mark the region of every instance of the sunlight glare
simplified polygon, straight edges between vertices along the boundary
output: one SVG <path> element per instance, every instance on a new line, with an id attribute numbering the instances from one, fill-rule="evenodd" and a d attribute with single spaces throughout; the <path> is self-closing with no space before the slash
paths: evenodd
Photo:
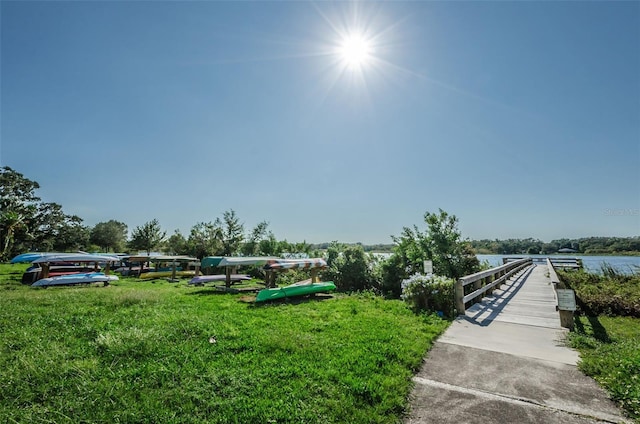
<path id="1" fill-rule="evenodd" d="M 342 40 L 339 50 L 339 54 L 346 65 L 350 68 L 359 68 L 366 65 L 370 59 L 372 54 L 371 42 L 359 34 L 350 34 Z"/>

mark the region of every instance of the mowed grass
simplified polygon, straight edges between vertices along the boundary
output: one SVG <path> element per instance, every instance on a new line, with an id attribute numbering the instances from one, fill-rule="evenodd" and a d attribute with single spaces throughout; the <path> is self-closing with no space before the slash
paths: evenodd
<path id="1" fill-rule="evenodd" d="M 360 423 L 395 422 L 402 420 L 411 386 L 411 378 L 433 340 L 449 323 L 433 316 L 416 316 L 401 301 L 390 301 L 371 295 L 334 296 L 256 306 L 244 295 L 221 294 L 210 288 L 188 287 L 186 283 L 150 282 L 123 279 L 107 287 L 71 287 L 32 289 L 19 283 L 24 266 L 0 265 L 0 422 L 126 422 L 149 423 L 167 422 L 254 423 L 302 422 L 309 423 L 339 422 Z"/>
<path id="2" fill-rule="evenodd" d="M 640 423 L 640 319 L 632 317 L 612 317 L 602 316 L 596 317 L 580 316 L 575 318 L 576 326 L 575 331 L 570 334 L 570 345 L 580 351 L 581 360 L 578 366 L 586 374 L 598 381 L 623 408 L 630 416 Z"/>
<path id="3" fill-rule="evenodd" d="M 584 272 L 563 272 L 559 274 L 565 283 L 575 291 L 580 314 L 575 318 L 575 330 L 570 335 L 571 346 L 579 350 L 581 357 L 579 368 L 586 374 L 597 380 L 624 409 L 630 416 L 640 423 L 640 275 L 620 275 L 610 268 L 604 268 L 604 275 L 589 274 Z"/>

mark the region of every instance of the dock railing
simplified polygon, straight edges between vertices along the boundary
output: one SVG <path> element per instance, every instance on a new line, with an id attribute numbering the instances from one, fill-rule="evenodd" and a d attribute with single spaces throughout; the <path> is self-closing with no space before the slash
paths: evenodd
<path id="1" fill-rule="evenodd" d="M 566 286 L 558 276 L 555 270 L 556 265 L 552 262 L 551 258 L 547 258 L 547 266 L 550 280 L 553 285 L 557 304 L 556 309 L 559 313 L 560 323 L 563 328 L 573 329 L 574 325 L 575 295 L 571 290 L 567 290 Z M 561 290 L 562 298 L 558 294 L 558 290 Z M 566 296 L 568 296 L 568 306 L 567 302 Z"/>
<path id="2" fill-rule="evenodd" d="M 514 261 L 510 261 L 500 266 L 463 277 L 458 280 L 455 284 L 456 310 L 459 315 L 464 315 L 466 310 L 466 304 L 477 299 L 481 299 L 485 293 L 491 293 L 494 287 L 498 286 L 505 282 L 513 275 L 532 265 L 532 258 L 523 258 Z"/>
<path id="3" fill-rule="evenodd" d="M 542 264 L 546 264 L 549 259 L 555 268 L 578 269 L 583 269 L 583 262 L 581 258 L 571 257 L 538 257 L 530 257 L 535 264 L 537 262 Z M 526 258 L 525 256 L 509 256 L 502 259 L 504 264 L 521 259 Z"/>

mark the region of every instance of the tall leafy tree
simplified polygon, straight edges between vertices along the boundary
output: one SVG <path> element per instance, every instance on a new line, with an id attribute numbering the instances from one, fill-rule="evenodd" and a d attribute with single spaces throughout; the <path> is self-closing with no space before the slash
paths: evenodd
<path id="1" fill-rule="evenodd" d="M 0 227 L 2 231 L 2 249 L 0 253 L 0 261 L 8 258 L 14 245 L 14 240 L 15 234 L 21 230 L 26 229 L 27 226 L 25 220 L 25 216 L 15 211 L 10 210 L 0 213 Z"/>
<path id="2" fill-rule="evenodd" d="M 166 231 L 163 231 L 157 219 L 148 222 L 141 226 L 136 227 L 133 231 L 131 240 L 129 244 L 132 249 L 137 249 L 146 251 L 148 255 L 155 249 L 157 249 L 164 241 L 166 237 Z"/>
<path id="3" fill-rule="evenodd" d="M 209 223 L 201 222 L 192 227 L 187 242 L 188 253 L 193 256 L 202 259 L 203 257 L 217 255 L 221 254 L 223 249 L 222 238 L 222 231 L 220 227 L 210 222 Z"/>
<path id="4" fill-rule="evenodd" d="M 270 230 L 267 235 L 261 240 L 259 242 L 258 252 L 263 255 L 270 256 L 279 256 L 282 252 L 282 244 L 278 241 L 273 233 Z"/>
<path id="5" fill-rule="evenodd" d="M 246 256 L 251 256 L 260 254 L 260 241 L 264 239 L 267 235 L 268 224 L 266 221 L 262 221 L 255 226 L 251 231 L 247 237 L 245 243 L 242 245 L 241 250 L 242 254 Z"/>
<path id="6" fill-rule="evenodd" d="M 91 243 L 96 245 L 106 252 L 113 250 L 114 252 L 122 250 L 126 244 L 128 226 L 123 223 L 116 220 L 108 220 L 110 221 L 97 223 L 91 230 L 89 239 Z"/>
<path id="7" fill-rule="evenodd" d="M 187 240 L 177 228 L 172 235 L 167 239 L 166 244 L 166 248 L 168 253 L 174 255 L 188 254 L 188 244 Z"/>
<path id="8" fill-rule="evenodd" d="M 424 219 L 427 226 L 426 230 L 422 231 L 416 226 L 412 228 L 404 227 L 401 236 L 392 237 L 395 244 L 393 254 L 382 266 L 382 280 L 383 290 L 395 296 L 399 296 L 401 281 L 418 272 L 422 272 L 424 260 L 432 260 L 435 274 L 456 279 L 475 272 L 479 271 L 479 262 L 469 242 L 463 239 L 458 227 L 458 220 L 455 215 L 451 215 L 441 209 L 436 213 L 425 212 Z"/>
<path id="9" fill-rule="evenodd" d="M 222 220 L 216 219 L 216 225 L 221 228 L 222 241 L 223 249 L 222 254 L 226 256 L 232 256 L 237 254 L 240 250 L 240 248 L 244 240 L 244 227 L 234 210 L 224 211 Z"/>
<path id="10" fill-rule="evenodd" d="M 5 260 L 27 246 L 30 241 L 34 218 L 40 199 L 34 192 L 40 187 L 38 183 L 27 178 L 22 174 L 7 166 L 0 168 L 0 249 L 0 259 Z"/>
<path id="11" fill-rule="evenodd" d="M 89 243 L 90 229 L 83 224 L 83 220 L 77 216 L 74 215 L 66 217 L 57 230 L 53 245 L 53 251 L 64 251 L 85 250 Z"/>

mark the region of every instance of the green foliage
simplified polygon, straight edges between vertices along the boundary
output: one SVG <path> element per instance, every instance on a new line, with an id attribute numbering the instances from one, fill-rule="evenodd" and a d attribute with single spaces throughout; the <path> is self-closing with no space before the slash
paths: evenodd
<path id="1" fill-rule="evenodd" d="M 200 258 L 217 255 L 222 250 L 221 233 L 221 229 L 213 223 L 209 222 L 207 223 L 201 222 L 194 225 L 191 229 L 187 244 L 188 253 L 193 256 Z"/>
<path id="2" fill-rule="evenodd" d="M 598 254 L 608 255 L 619 254 L 640 254 L 640 237 L 589 237 L 577 239 L 564 239 L 552 240 L 549 244 L 536 239 L 531 238 L 523 239 L 493 240 L 478 240 L 470 242 L 474 248 L 478 253 L 488 254 L 552 254 L 556 253 L 561 249 L 569 248 L 575 250 L 576 253 L 597 255 Z"/>
<path id="3" fill-rule="evenodd" d="M 180 231 L 176 229 L 166 242 L 166 249 L 168 254 L 175 255 L 183 255 L 188 253 L 188 245 L 187 241 Z"/>
<path id="4" fill-rule="evenodd" d="M 162 231 L 161 227 L 157 219 L 154 219 L 146 223 L 143 226 L 135 228 L 132 233 L 132 237 L 129 243 L 131 249 L 138 250 L 143 250 L 150 254 L 150 252 L 157 248 L 162 244 L 166 237 L 166 231 Z"/>
<path id="5" fill-rule="evenodd" d="M 327 251 L 327 261 L 328 269 L 323 272 L 323 279 L 327 281 L 333 281 L 339 291 L 344 291 L 348 292 L 375 289 L 379 288 L 379 283 L 373 271 L 373 260 L 363 249 L 361 245 L 343 245 L 333 242 Z"/>
<path id="6" fill-rule="evenodd" d="M 417 312 L 425 311 L 434 312 L 439 312 L 449 318 L 453 317 L 455 313 L 454 290 L 455 280 L 450 278 L 438 276 L 428 276 L 420 274 L 415 274 L 409 278 L 402 281 L 402 293 L 401 298 L 410 305 L 413 310 Z"/>
<path id="7" fill-rule="evenodd" d="M 7 422 L 179 422 L 183 423 L 278 422 L 336 423 L 341 422 L 400 423 L 405 411 L 413 373 L 419 368 L 426 350 L 448 324 L 436 318 L 416 316 L 400 301 L 388 301 L 368 293 L 325 300 L 273 304 L 260 307 L 245 303 L 242 295 L 218 294 L 214 291 L 163 282 L 149 283 L 123 279 L 106 288 L 98 287 L 55 288 L 35 290 L 18 283 L 23 266 L 0 265 L 0 368 L 0 416 Z"/>
<path id="8" fill-rule="evenodd" d="M 112 250 L 115 252 L 122 251 L 126 245 L 127 235 L 127 224 L 114 220 L 108 220 L 110 221 L 97 223 L 91 230 L 89 240 L 92 243 L 99 246 L 103 251 L 108 252 Z"/>
<path id="9" fill-rule="evenodd" d="M 64 214 L 59 204 L 41 202 L 39 197 L 35 196 L 35 190 L 40 187 L 38 183 L 30 180 L 19 173 L 8 167 L 1 167 L 0 172 L 0 260 L 4 260 L 28 250 L 76 250 L 87 245 L 88 229 L 82 225 L 82 219 L 76 216 Z"/>
<path id="10" fill-rule="evenodd" d="M 640 419 L 640 319 L 628 317 L 582 316 L 576 318 L 575 331 L 569 334 L 570 345 L 580 351 L 581 360 L 578 366 L 586 374 L 596 379 L 625 410 L 631 418 Z"/>
<path id="11" fill-rule="evenodd" d="M 558 271 L 558 275 L 567 286 L 575 291 L 578 308 L 578 313 L 583 313 L 589 316 L 594 316 L 603 314 L 613 316 L 628 316 L 640 318 L 640 274 L 630 275 L 620 274 L 610 267 L 604 266 L 605 275 L 592 274 L 583 270 L 577 271 Z"/>
<path id="12" fill-rule="evenodd" d="M 435 274 L 455 279 L 477 272 L 480 267 L 479 261 L 469 243 L 463 239 L 457 227 L 458 221 L 455 215 L 451 215 L 440 209 L 438 214 L 426 212 L 424 218 L 427 228 L 424 232 L 420 231 L 416 225 L 412 228 L 404 227 L 401 235 L 393 238 L 395 246 L 393 255 L 382 266 L 382 275 L 383 287 L 387 295 L 398 295 L 403 280 L 422 271 L 424 260 L 432 260 Z"/>
<path id="13" fill-rule="evenodd" d="M 268 223 L 266 221 L 262 221 L 255 226 L 247 237 L 245 243 L 241 247 L 241 251 L 244 256 L 255 256 L 260 254 L 260 241 L 267 236 Z"/>
<path id="14" fill-rule="evenodd" d="M 224 211 L 222 220 L 216 219 L 215 225 L 222 229 L 221 230 L 222 252 L 219 252 L 224 256 L 233 256 L 237 255 L 244 240 L 244 226 L 240 221 L 234 210 Z"/>
<path id="15" fill-rule="evenodd" d="M 404 275 L 408 274 L 405 268 L 405 259 L 399 254 L 392 254 L 390 257 L 382 261 L 379 265 L 382 293 L 389 297 L 397 299 L 401 298 L 402 290 L 401 283 Z"/>

